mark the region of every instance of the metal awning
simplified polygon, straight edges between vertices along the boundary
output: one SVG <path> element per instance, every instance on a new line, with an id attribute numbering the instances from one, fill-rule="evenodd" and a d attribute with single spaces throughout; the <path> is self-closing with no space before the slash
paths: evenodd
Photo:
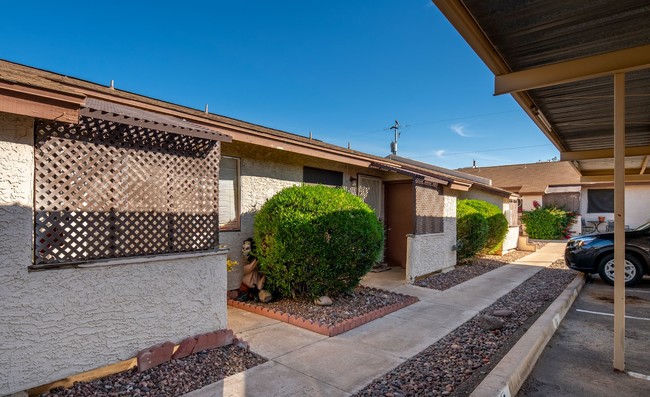
<path id="1" fill-rule="evenodd" d="M 133 107 L 97 99 L 93 98 L 86 98 L 84 107 L 80 111 L 80 115 L 105 120 L 157 130 L 181 135 L 185 135 L 219 141 L 231 142 L 231 137 L 208 127 L 203 126 L 175 117 L 144 110 Z"/>
<path id="2" fill-rule="evenodd" d="M 551 186 L 549 185 L 545 190 L 544 194 L 565 193 L 577 193 L 581 192 L 582 187 L 581 185 L 577 185 L 555 186 Z"/>

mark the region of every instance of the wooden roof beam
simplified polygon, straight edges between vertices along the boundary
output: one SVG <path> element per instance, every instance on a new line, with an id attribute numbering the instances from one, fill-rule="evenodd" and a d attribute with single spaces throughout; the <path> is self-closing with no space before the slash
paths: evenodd
<path id="1" fill-rule="evenodd" d="M 615 157 L 613 148 L 611 149 L 597 149 L 578 151 L 569 151 L 560 153 L 560 161 L 577 161 L 599 159 L 606 159 Z M 634 146 L 634 147 L 625 147 L 625 157 L 646 156 L 650 155 L 650 146 Z"/>
<path id="2" fill-rule="evenodd" d="M 581 183 L 600 182 L 614 182 L 614 175 L 601 175 L 599 176 L 581 176 Z M 650 182 L 650 174 L 625 174 L 625 182 Z"/>
<path id="3" fill-rule="evenodd" d="M 611 52 L 528 69 L 495 76 L 495 95 L 524 91 L 610 75 L 614 73 L 634 71 L 650 67 L 650 44 Z"/>

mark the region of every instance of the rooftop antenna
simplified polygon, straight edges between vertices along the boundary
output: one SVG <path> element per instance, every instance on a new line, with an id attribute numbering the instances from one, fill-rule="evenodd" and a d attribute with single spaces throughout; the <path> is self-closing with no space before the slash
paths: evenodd
<path id="1" fill-rule="evenodd" d="M 399 122 L 395 119 L 395 124 L 389 128 L 394 130 L 394 141 L 392 141 L 390 146 L 391 148 L 391 152 L 393 155 L 397 155 L 397 141 L 401 134 L 398 130 L 400 127 Z"/>

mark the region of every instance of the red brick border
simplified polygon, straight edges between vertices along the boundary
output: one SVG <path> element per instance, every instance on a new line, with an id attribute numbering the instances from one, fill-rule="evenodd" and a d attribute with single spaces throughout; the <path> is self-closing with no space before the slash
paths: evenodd
<path id="1" fill-rule="evenodd" d="M 233 344 L 244 349 L 249 350 L 249 344 L 242 339 L 235 338 L 233 330 L 227 329 L 221 329 L 187 338 L 182 341 L 174 352 L 175 345 L 171 342 L 162 343 L 140 351 L 136 356 L 138 372 L 141 372 L 154 367 L 171 360 L 183 358 L 201 351 L 213 349 Z"/>
<path id="2" fill-rule="evenodd" d="M 357 317 L 345 320 L 332 326 L 316 322 L 267 307 L 262 306 L 262 304 L 236 301 L 232 299 L 227 299 L 227 305 L 280 321 L 330 337 L 338 335 L 396 311 L 419 301 L 420 300 L 416 297 L 401 294 L 397 294 L 408 298 L 403 301 L 380 308 Z M 383 290 L 373 288 L 369 288 L 370 290 L 388 292 Z"/>

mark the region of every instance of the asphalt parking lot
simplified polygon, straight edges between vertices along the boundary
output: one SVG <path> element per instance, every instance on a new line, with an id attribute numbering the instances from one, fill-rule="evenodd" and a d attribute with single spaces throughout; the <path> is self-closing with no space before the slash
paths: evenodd
<path id="1" fill-rule="evenodd" d="M 576 396 L 650 396 L 650 279 L 647 275 L 637 287 L 626 289 L 626 371 L 640 376 L 645 375 L 646 379 L 639 378 L 613 370 L 613 301 L 614 289 L 595 275 L 584 287 L 558 329 L 544 350 L 531 374 L 525 382 L 517 396 L 521 397 Z"/>

